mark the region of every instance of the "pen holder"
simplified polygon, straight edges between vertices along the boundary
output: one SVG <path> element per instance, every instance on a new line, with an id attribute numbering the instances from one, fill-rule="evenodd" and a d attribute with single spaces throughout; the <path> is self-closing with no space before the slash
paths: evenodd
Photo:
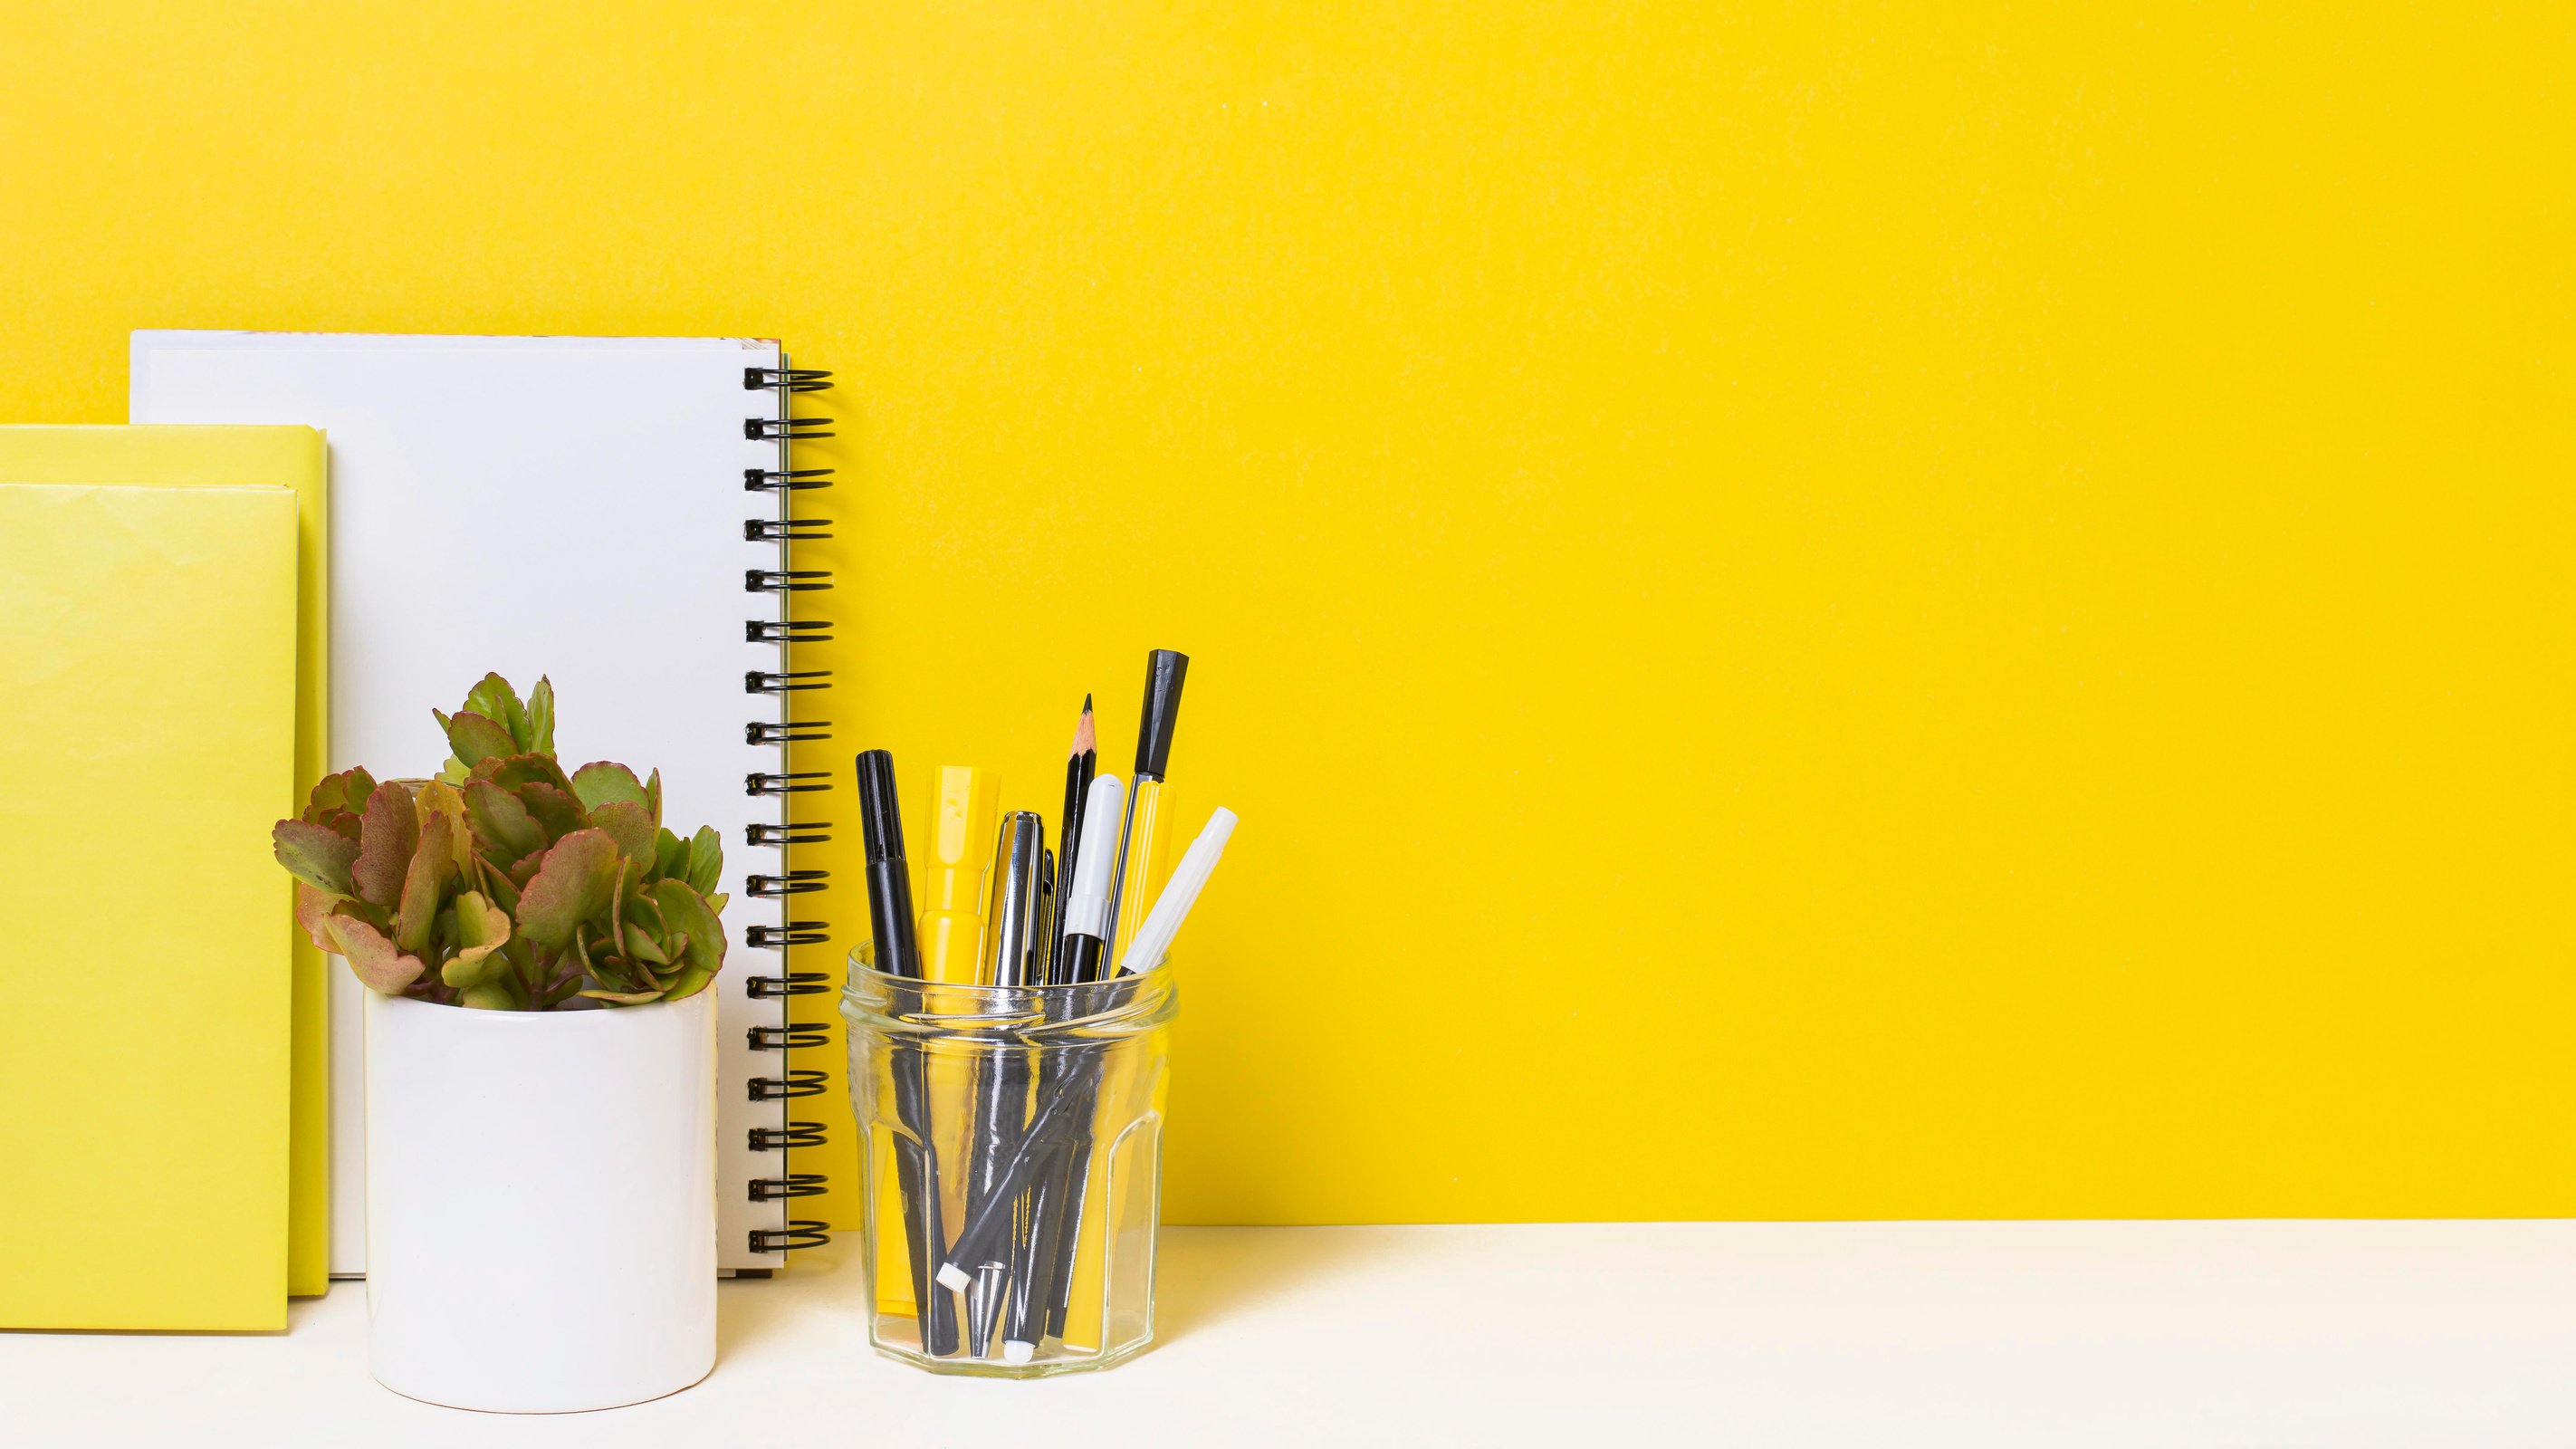
<path id="1" fill-rule="evenodd" d="M 933 1372 L 999 1377 L 1034 1377 L 1111 1367 L 1150 1343 L 1168 1032 L 1177 1003 L 1168 968 L 1089 984 L 1029 987 L 969 986 L 886 976 L 854 956 L 843 997 L 854 1113 L 860 1127 L 872 1344 L 883 1354 Z"/>

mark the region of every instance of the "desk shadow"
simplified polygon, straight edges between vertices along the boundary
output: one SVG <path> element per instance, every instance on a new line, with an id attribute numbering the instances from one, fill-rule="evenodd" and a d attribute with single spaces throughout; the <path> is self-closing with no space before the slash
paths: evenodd
<path id="1" fill-rule="evenodd" d="M 838 1240 L 828 1247 L 800 1252 L 794 1265 L 770 1279 L 725 1279 L 718 1284 L 718 1361 L 773 1341 L 815 1332 L 817 1323 L 848 1321 L 863 1335 L 866 1331 L 864 1277 L 855 1264 L 843 1264 Z"/>
<path id="2" fill-rule="evenodd" d="M 1253 1312 L 1291 1291 L 1307 1291 L 1325 1280 L 1357 1276 L 1370 1262 L 1398 1251 L 1392 1235 L 1385 1228 L 1347 1227 L 1167 1228 L 1162 1230 L 1156 1267 L 1155 1338 L 1158 1346 L 1171 1344 L 1241 1314 Z"/>

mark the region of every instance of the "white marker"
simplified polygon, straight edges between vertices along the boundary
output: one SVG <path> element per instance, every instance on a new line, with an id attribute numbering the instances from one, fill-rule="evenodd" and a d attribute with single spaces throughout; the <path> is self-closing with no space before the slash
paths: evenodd
<path id="1" fill-rule="evenodd" d="M 1236 824 L 1237 816 L 1221 806 L 1191 844 L 1132 940 L 1126 943 L 1119 963 L 1122 974 L 1146 971 L 1162 964 L 1174 938 L 1211 875 Z"/>

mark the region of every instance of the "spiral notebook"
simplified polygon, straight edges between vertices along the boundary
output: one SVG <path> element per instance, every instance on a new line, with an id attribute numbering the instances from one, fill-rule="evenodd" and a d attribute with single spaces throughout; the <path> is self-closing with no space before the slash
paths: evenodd
<path id="1" fill-rule="evenodd" d="M 821 374 L 791 369 L 777 342 L 751 339 L 535 338 L 139 331 L 132 337 L 131 418 L 138 423 L 303 423 L 326 431 L 331 475 L 330 764 L 404 776 L 433 774 L 447 752 L 430 710 L 454 708 L 487 670 L 527 686 L 546 674 L 560 697 L 557 740 L 567 762 L 609 759 L 664 773 L 666 820 L 681 831 L 711 823 L 725 838 L 730 956 L 719 982 L 719 1265 L 757 1275 L 821 1240 L 825 1225 L 791 1216 L 792 1200 L 823 1190 L 817 1174 L 790 1170 L 791 1150 L 821 1144 L 821 1126 L 793 1119 L 794 1100 L 823 1091 L 822 1072 L 789 1066 L 793 1052 L 824 1045 L 823 1027 L 789 1024 L 786 997 L 825 990 L 820 975 L 786 970 L 784 948 L 822 939 L 822 922 L 788 919 L 787 897 L 804 904 L 829 883 L 783 858 L 793 845 L 818 841 L 830 775 L 789 776 L 784 745 L 826 736 L 812 703 L 830 682 L 786 657 L 831 627 L 793 607 L 831 581 L 790 567 L 791 498 L 829 479 L 791 465 L 790 448 L 824 421 L 791 415 L 793 396 L 829 385 Z M 332 1274 L 364 1273 L 363 1071 L 358 982 L 341 969 L 331 975 Z"/>

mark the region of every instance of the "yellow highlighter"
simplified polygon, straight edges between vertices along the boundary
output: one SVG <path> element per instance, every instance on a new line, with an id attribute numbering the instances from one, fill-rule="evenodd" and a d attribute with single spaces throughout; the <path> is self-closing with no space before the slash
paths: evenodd
<path id="1" fill-rule="evenodd" d="M 917 937 L 924 980 L 952 984 L 973 984 L 980 961 L 990 849 L 998 818 L 998 783 L 994 773 L 978 767 L 949 764 L 937 770 L 931 799 L 924 847 L 910 858 L 918 877 L 911 882 L 919 909 Z M 928 1065 L 935 1153 L 940 1161 L 964 1161 L 967 1089 L 952 1063 L 934 1060 Z M 899 1231 L 880 1234 L 877 1279 L 881 1312 L 916 1315 L 905 1235 Z M 944 1222 L 960 1222 L 966 1207 L 964 1172 L 944 1174 L 941 1210 Z M 883 1173 L 877 1210 L 880 1222 L 902 1222 L 903 1206 L 895 1172 Z M 884 1140 L 876 1145 L 882 1161 L 892 1161 L 892 1143 Z M 892 1090 L 881 1064 L 880 1092 Z"/>
<path id="2" fill-rule="evenodd" d="M 983 936 L 985 883 L 998 814 L 998 783 L 992 772 L 975 766 L 946 765 L 937 772 L 920 899 L 919 942 L 926 981 L 971 985 L 979 968 Z"/>
<path id="3" fill-rule="evenodd" d="M 1159 860 L 1160 805 L 1189 659 L 1177 651 L 1158 649 L 1151 652 L 1139 730 L 1135 766 L 1121 834 L 1110 904 L 1111 934 L 1100 956 L 1105 966 L 1118 960 L 1118 949 L 1142 923 L 1153 902 L 1153 880 Z"/>

